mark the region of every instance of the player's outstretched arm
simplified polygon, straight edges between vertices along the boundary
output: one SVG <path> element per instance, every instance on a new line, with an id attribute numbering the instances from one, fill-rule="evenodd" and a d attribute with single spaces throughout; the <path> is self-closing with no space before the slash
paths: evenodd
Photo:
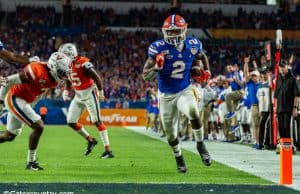
<path id="1" fill-rule="evenodd" d="M 210 68 L 208 58 L 206 54 L 202 51 L 203 52 L 198 53 L 195 58 L 195 60 L 201 60 L 203 65 L 203 69 L 206 70 L 210 70 Z"/>
<path id="2" fill-rule="evenodd" d="M 198 70 L 200 72 L 196 74 L 193 73 L 192 76 L 195 81 L 200 82 L 205 82 L 209 80 L 211 76 L 209 62 L 207 57 L 205 53 L 202 51 L 196 55 L 194 60 L 193 63 L 192 69 Z M 201 63 L 202 61 L 202 65 Z"/>
<path id="3" fill-rule="evenodd" d="M 98 89 L 99 93 L 100 100 L 104 100 L 105 98 L 103 88 L 103 83 L 101 78 L 94 68 L 92 67 L 88 68 L 86 68 L 85 73 L 88 76 L 92 78 L 95 82 Z"/>
<path id="4" fill-rule="evenodd" d="M 250 56 L 248 56 L 244 58 L 244 73 L 243 71 L 245 82 L 248 82 L 250 80 L 249 73 L 249 68 Z"/>
<path id="5" fill-rule="evenodd" d="M 156 61 L 153 59 L 149 57 L 145 63 L 143 70 L 143 79 L 146 81 L 150 81 L 154 79 L 156 77 L 158 70 L 156 66 Z"/>
<path id="6" fill-rule="evenodd" d="M 37 56 L 34 56 L 29 58 L 15 53 L 7 50 L 1 50 L 0 53 L 0 58 L 8 62 L 16 63 L 21 64 L 27 65 L 28 64 L 32 62 L 39 62 L 40 60 L 41 59 Z"/>
<path id="7" fill-rule="evenodd" d="M 94 68 L 89 68 L 85 70 L 85 74 L 89 77 L 91 77 L 95 82 L 99 91 L 103 89 L 102 79 L 101 79 L 99 75 Z"/>

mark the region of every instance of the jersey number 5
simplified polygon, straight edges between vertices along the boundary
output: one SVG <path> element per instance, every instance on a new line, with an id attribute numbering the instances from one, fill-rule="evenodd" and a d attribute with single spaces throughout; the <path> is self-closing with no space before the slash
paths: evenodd
<path id="1" fill-rule="evenodd" d="M 185 63 L 182 61 L 177 61 L 173 63 L 173 68 L 176 68 L 171 72 L 171 76 L 169 77 L 177 79 L 182 79 L 183 77 L 183 76 L 185 69 Z"/>
<path id="2" fill-rule="evenodd" d="M 77 77 L 77 73 L 71 73 L 71 77 L 72 83 L 73 86 L 77 86 L 76 87 L 81 85 L 81 81 L 79 77 Z"/>

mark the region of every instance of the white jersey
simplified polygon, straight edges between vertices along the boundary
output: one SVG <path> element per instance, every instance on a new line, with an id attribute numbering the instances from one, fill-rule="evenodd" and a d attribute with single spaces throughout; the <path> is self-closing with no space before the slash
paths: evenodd
<path id="1" fill-rule="evenodd" d="M 270 92 L 269 83 L 267 82 L 263 82 L 265 83 L 262 83 L 257 92 L 257 97 L 259 104 L 258 103 L 259 107 L 259 111 L 262 112 L 269 112 L 270 110 Z"/>
<path id="2" fill-rule="evenodd" d="M 206 87 L 201 87 L 201 85 L 200 85 L 196 87 L 197 89 L 197 94 L 199 99 L 198 106 L 201 111 L 205 105 L 206 106 L 209 102 L 210 102 L 216 99 L 217 97 L 216 91 L 214 91 L 211 87 L 207 85 Z"/>
<path id="3" fill-rule="evenodd" d="M 222 123 L 224 122 L 224 118 L 226 114 L 228 111 L 227 112 L 227 107 L 225 102 L 225 98 L 227 95 L 228 94 L 232 92 L 232 90 L 230 86 L 229 87 L 225 89 L 219 94 L 218 98 L 222 99 L 223 101 L 220 105 L 219 103 L 218 109 L 218 113 L 220 120 L 221 124 Z"/>

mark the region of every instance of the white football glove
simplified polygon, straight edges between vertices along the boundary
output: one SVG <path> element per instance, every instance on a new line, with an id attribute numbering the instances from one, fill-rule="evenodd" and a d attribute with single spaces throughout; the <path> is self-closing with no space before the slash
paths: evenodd
<path id="1" fill-rule="evenodd" d="M 101 101 L 105 100 L 104 92 L 103 89 L 101 90 L 99 90 L 99 98 Z"/>
<path id="2" fill-rule="evenodd" d="M 34 57 L 30 57 L 29 60 L 30 64 L 32 62 L 40 62 L 40 58 L 37 56 L 32 56 Z"/>
<path id="3" fill-rule="evenodd" d="M 62 97 L 64 101 L 70 101 L 71 100 L 70 93 L 68 90 L 64 90 L 62 94 Z"/>

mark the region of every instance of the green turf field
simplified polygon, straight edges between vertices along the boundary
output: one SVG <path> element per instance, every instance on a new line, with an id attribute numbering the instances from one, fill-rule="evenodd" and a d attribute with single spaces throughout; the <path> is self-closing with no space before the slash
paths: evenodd
<path id="1" fill-rule="evenodd" d="M 0 182 L 62 182 L 117 183 L 204 183 L 231 184 L 273 184 L 268 181 L 228 167 L 216 162 L 215 161 L 211 167 L 207 167 L 201 164 L 199 156 L 184 150 L 184 154 L 189 172 L 182 174 L 177 173 L 175 162 L 171 151 L 167 144 L 127 130 L 119 127 L 110 128 L 109 133 L 113 152 L 116 157 L 112 159 L 100 159 L 99 156 L 103 151 L 103 146 L 100 142 L 88 157 L 82 156 L 86 146 L 85 140 L 66 126 L 46 126 L 44 133 L 41 139 L 38 153 L 39 163 L 46 169 L 43 171 L 28 171 L 24 170 L 26 160 L 29 128 L 25 128 L 20 136 L 16 138 L 14 142 L 5 143 L 0 145 Z M 89 131 L 99 140 L 98 134 L 92 127 L 88 127 Z"/>

